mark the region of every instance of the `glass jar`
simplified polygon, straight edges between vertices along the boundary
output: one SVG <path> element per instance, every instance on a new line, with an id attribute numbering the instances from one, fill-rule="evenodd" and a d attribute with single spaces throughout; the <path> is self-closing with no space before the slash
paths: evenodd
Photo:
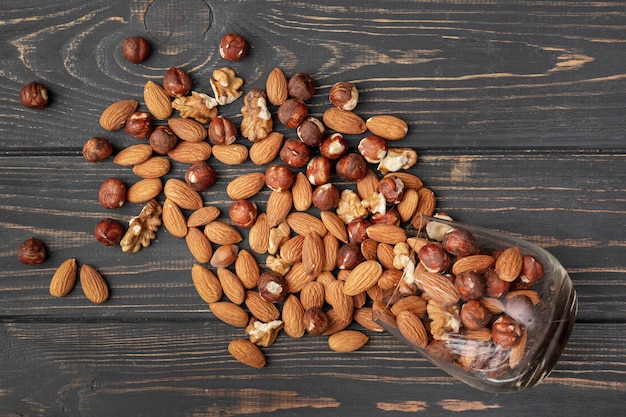
<path id="1" fill-rule="evenodd" d="M 432 217 L 421 216 L 421 221 L 413 222 L 421 227 L 409 231 L 409 243 L 413 250 L 405 267 L 403 276 L 388 304 L 374 307 L 374 318 L 382 327 L 420 353 L 444 371 L 468 385 L 487 392 L 515 392 L 535 385 L 543 380 L 553 369 L 571 334 L 577 310 L 577 298 L 572 282 L 563 266 L 547 251 L 531 243 L 502 232 Z M 411 295 L 418 296 L 423 300 L 409 308 L 397 302 Z"/>

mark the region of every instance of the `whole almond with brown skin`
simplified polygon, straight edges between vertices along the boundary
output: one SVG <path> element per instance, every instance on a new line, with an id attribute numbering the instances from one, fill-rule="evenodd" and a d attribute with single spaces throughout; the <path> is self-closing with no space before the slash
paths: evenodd
<path id="1" fill-rule="evenodd" d="M 173 110 L 170 98 L 161 86 L 152 81 L 148 81 L 144 87 L 144 102 L 149 112 L 157 119 L 164 120 L 171 116 Z"/>
<path id="2" fill-rule="evenodd" d="M 312 186 L 306 177 L 305 173 L 298 172 L 295 178 L 294 183 L 291 188 L 293 196 L 293 204 L 294 208 L 298 211 L 305 211 L 309 209 L 312 203 Z"/>
<path id="3" fill-rule="evenodd" d="M 378 115 L 369 118 L 366 122 L 367 129 L 377 136 L 390 140 L 398 140 L 404 138 L 408 131 L 408 126 L 403 120 L 395 116 L 387 115 Z"/>
<path id="4" fill-rule="evenodd" d="M 486 271 L 494 264 L 495 260 L 492 256 L 488 255 L 480 254 L 472 255 L 459 258 L 455 261 L 452 267 L 452 272 L 455 276 L 467 271 L 474 271 L 479 273 L 483 273 Z"/>
<path id="5" fill-rule="evenodd" d="M 341 316 L 335 308 L 331 308 L 326 311 L 326 316 L 328 320 L 328 326 L 324 332 L 323 331 L 323 336 L 329 336 L 337 333 L 345 329 L 353 321 L 350 319 L 346 319 Z"/>
<path id="6" fill-rule="evenodd" d="M 220 245 L 237 244 L 243 240 L 241 233 L 237 229 L 230 225 L 218 220 L 208 223 L 204 228 L 204 233 L 211 242 Z"/>
<path id="7" fill-rule="evenodd" d="M 375 172 L 368 168 L 364 177 L 357 181 L 357 193 L 362 200 L 366 199 L 371 196 L 375 192 L 377 192 L 377 187 L 379 179 Z"/>
<path id="8" fill-rule="evenodd" d="M 221 268 L 217 268 L 217 276 L 222 288 L 225 295 L 231 302 L 235 304 L 240 305 L 244 302 L 246 295 L 246 291 L 240 279 L 233 272 L 226 268 Z"/>
<path id="9" fill-rule="evenodd" d="M 326 226 L 324 224 L 320 219 L 309 213 L 303 212 L 293 212 L 287 215 L 286 220 L 292 230 L 296 233 L 301 235 L 305 235 L 308 233 L 314 232 L 323 237 L 327 232 Z"/>
<path id="10" fill-rule="evenodd" d="M 245 305 L 253 316 L 259 320 L 266 323 L 276 320 L 280 317 L 280 312 L 274 304 L 265 300 L 257 291 L 247 290 L 245 298 Z"/>
<path id="11" fill-rule="evenodd" d="M 174 161 L 187 164 L 193 164 L 197 162 L 206 161 L 211 156 L 212 150 L 210 144 L 204 141 L 198 142 L 192 142 L 182 141 L 177 144 L 176 147 L 167 154 Z"/>
<path id="12" fill-rule="evenodd" d="M 211 244 L 207 237 L 198 229 L 194 227 L 188 227 L 187 233 L 185 236 L 185 240 L 188 248 L 193 257 L 200 263 L 208 263 L 212 257 L 213 251 Z"/>
<path id="13" fill-rule="evenodd" d="M 412 219 L 414 215 L 417 208 L 418 202 L 418 194 L 416 190 L 411 188 L 407 188 L 409 189 L 405 189 L 404 195 L 401 201 L 396 206 L 397 209 L 403 223 L 408 221 Z"/>
<path id="14" fill-rule="evenodd" d="M 170 234 L 175 237 L 182 238 L 186 236 L 188 229 L 185 217 L 179 207 L 170 199 L 166 198 L 163 204 L 162 218 L 163 224 Z"/>
<path id="15" fill-rule="evenodd" d="M 302 307 L 306 310 L 312 308 L 323 308 L 326 299 L 325 296 L 325 286 L 321 282 L 315 281 L 311 281 L 306 284 L 302 289 L 300 293 L 300 300 Z"/>
<path id="16" fill-rule="evenodd" d="M 421 320 L 415 315 L 409 311 L 401 311 L 397 317 L 396 315 L 396 322 L 398 329 L 404 338 L 411 344 L 423 348 L 427 347 L 428 337 L 425 328 Z"/>
<path id="17" fill-rule="evenodd" d="M 187 226 L 193 227 L 204 226 L 218 218 L 220 214 L 219 208 L 212 206 L 205 206 L 193 211 L 187 220 Z"/>
<path id="18" fill-rule="evenodd" d="M 355 309 L 353 317 L 356 322 L 365 328 L 371 331 L 378 332 L 383 332 L 384 328 L 374 321 L 372 317 L 373 313 L 371 307 L 363 307 Z"/>
<path id="19" fill-rule="evenodd" d="M 283 141 L 284 137 L 282 133 L 276 132 L 271 132 L 263 139 L 253 143 L 249 150 L 249 156 L 252 162 L 257 165 L 265 165 L 270 163 L 277 157 L 279 152 L 283 145 Z"/>
<path id="20" fill-rule="evenodd" d="M 86 264 L 83 264 L 80 271 L 80 281 L 82 289 L 86 297 L 92 302 L 96 304 L 101 304 L 108 300 L 109 296 L 109 291 L 107 283 L 101 275 L 92 267 Z"/>
<path id="21" fill-rule="evenodd" d="M 230 244 L 228 245 L 223 245 L 217 248 L 214 252 L 211 258 L 210 263 L 211 266 L 216 267 L 226 268 L 232 265 L 236 260 L 238 256 L 239 248 L 237 245 Z"/>
<path id="22" fill-rule="evenodd" d="M 374 224 L 370 226 L 366 229 L 367 237 L 381 243 L 385 243 L 394 245 L 401 242 L 405 242 L 407 239 L 407 232 L 402 227 L 390 224 L 378 223 L 380 224 Z"/>
<path id="23" fill-rule="evenodd" d="M 236 274 L 246 289 L 256 288 L 258 279 L 261 273 L 259 264 L 250 252 L 242 248 L 239 253 L 235 262 L 235 270 Z"/>
<path id="24" fill-rule="evenodd" d="M 182 209 L 195 210 L 203 207 L 203 202 L 199 193 L 194 190 L 184 181 L 175 178 L 169 178 L 166 182 L 163 190 L 166 197 L 170 199 Z"/>
<path id="25" fill-rule="evenodd" d="M 282 314 L 282 319 L 284 323 L 284 330 L 287 335 L 293 338 L 299 338 L 304 335 L 305 331 L 303 324 L 304 308 L 296 295 L 289 294 L 283 303 Z"/>
<path id="26" fill-rule="evenodd" d="M 127 191 L 126 200 L 131 203 L 144 203 L 153 199 L 161 193 L 163 186 L 160 178 L 149 178 L 140 180 L 128 188 Z"/>
<path id="27" fill-rule="evenodd" d="M 129 166 L 136 165 L 148 160 L 152 156 L 153 150 L 151 146 L 147 144 L 135 144 L 127 147 L 123 149 L 114 157 L 113 162 L 118 165 L 125 166 Z"/>
<path id="28" fill-rule="evenodd" d="M 248 340 L 244 339 L 233 339 L 228 346 L 228 352 L 237 360 L 243 364 L 255 368 L 263 368 L 266 364 L 266 358 L 260 348 Z"/>
<path id="29" fill-rule="evenodd" d="M 271 227 L 275 227 L 284 220 L 291 210 L 293 203 L 293 198 L 291 190 L 285 190 L 283 191 L 271 191 L 267 201 L 266 211 L 267 215 L 267 220 L 270 226 Z"/>
<path id="30" fill-rule="evenodd" d="M 378 261 L 380 262 L 385 269 L 391 270 L 395 269 L 393 263 L 395 256 L 394 249 L 392 245 L 385 243 L 380 243 L 377 245 L 376 252 Z"/>
<path id="31" fill-rule="evenodd" d="M 341 353 L 346 353 L 355 351 L 361 348 L 369 341 L 369 337 L 360 331 L 352 330 L 343 330 L 332 335 L 328 339 L 328 344 L 331 350 Z"/>
<path id="32" fill-rule="evenodd" d="M 245 328 L 249 321 L 249 314 L 240 306 L 229 301 L 217 301 L 219 302 L 210 303 L 209 308 L 216 318 L 232 326 L 237 327 Z"/>
<path id="33" fill-rule="evenodd" d="M 269 239 L 270 229 L 267 219 L 266 213 L 260 213 L 257 217 L 255 224 L 250 228 L 248 238 L 248 242 L 250 249 L 256 253 L 263 254 L 267 252 L 269 247 Z"/>
<path id="34" fill-rule="evenodd" d="M 418 271 L 416 267 L 416 284 L 424 291 L 428 294 L 428 296 L 436 302 L 444 306 L 451 306 L 459 302 L 460 296 L 454 284 L 446 277 L 437 273 L 432 273 L 422 269 Z"/>
<path id="35" fill-rule="evenodd" d="M 266 83 L 266 90 L 268 101 L 272 104 L 278 106 L 285 102 L 288 97 L 288 84 L 287 79 L 283 71 L 278 68 L 274 68 L 268 76 Z"/>
<path id="36" fill-rule="evenodd" d="M 288 272 L 284 275 L 286 291 L 289 293 L 295 293 L 300 292 L 305 285 L 309 282 L 315 280 L 315 277 L 307 273 L 305 266 L 302 262 L 298 262 L 291 266 Z"/>
<path id="37" fill-rule="evenodd" d="M 195 120 L 187 118 L 170 118 L 168 121 L 168 125 L 175 135 L 182 140 L 190 142 L 199 142 L 204 140 L 207 136 L 207 129 L 200 123 Z"/>
<path id="38" fill-rule="evenodd" d="M 233 180 L 227 185 L 226 192 L 229 197 L 234 200 L 241 200 L 250 198 L 257 194 L 265 185 L 265 175 L 261 172 L 254 172 L 245 174 L 238 177 Z"/>
<path id="39" fill-rule="evenodd" d="M 402 311 L 409 311 L 419 317 L 425 316 L 427 303 L 422 297 L 415 295 L 411 295 L 402 298 L 396 302 L 391 306 L 391 312 L 397 316 Z"/>
<path id="40" fill-rule="evenodd" d="M 312 232 L 305 235 L 302 248 L 302 263 L 304 266 L 307 273 L 308 274 L 315 277 L 321 273 L 325 264 L 324 244 L 321 237 L 316 232 Z"/>
<path id="41" fill-rule="evenodd" d="M 421 179 L 414 175 L 407 172 L 397 171 L 399 172 L 395 172 L 387 174 L 383 177 L 387 177 L 392 175 L 400 179 L 403 183 L 406 189 L 411 189 L 418 190 L 423 187 L 423 183 Z"/>
<path id="42" fill-rule="evenodd" d="M 353 269 L 344 284 L 344 293 L 348 295 L 355 295 L 375 285 L 382 274 L 382 265 L 376 261 L 365 261 Z"/>
<path id="43" fill-rule="evenodd" d="M 302 250 L 304 239 L 304 235 L 296 235 L 291 238 L 284 243 L 280 248 L 280 256 L 286 264 L 292 265 L 302 260 Z"/>
<path id="44" fill-rule="evenodd" d="M 53 276 L 50 283 L 49 291 L 52 296 L 59 297 L 63 297 L 69 294 L 73 288 L 75 284 L 77 276 L 77 269 L 76 260 L 72 258 L 66 260 L 58 267 Z"/>
<path id="45" fill-rule="evenodd" d="M 325 226 L 329 233 L 336 237 L 339 240 L 345 243 L 348 241 L 348 235 L 347 231 L 346 226 L 341 219 L 335 212 L 329 211 L 320 211 L 320 217 Z"/>
<path id="46" fill-rule="evenodd" d="M 418 189 L 418 204 L 415 212 L 413 224 L 417 228 L 419 228 L 419 219 L 418 220 L 419 215 L 431 216 L 434 212 L 436 205 L 436 198 L 434 192 L 428 188 L 424 187 Z M 418 224 L 416 225 L 417 220 Z"/>
<path id="47" fill-rule="evenodd" d="M 328 284 L 328 288 L 326 290 L 326 297 L 328 302 L 342 319 L 351 321 L 353 317 L 354 307 L 354 301 L 351 295 L 347 295 L 344 290 L 345 282 L 341 280 L 337 280 Z"/>
<path id="48" fill-rule="evenodd" d="M 138 106 L 138 102 L 135 100 L 130 99 L 124 100 L 117 101 L 109 105 L 102 113 L 99 120 L 101 127 L 109 131 L 115 131 L 120 129 L 125 126 L 126 121 L 136 110 Z"/>
<path id="49" fill-rule="evenodd" d="M 326 271 L 333 271 L 337 266 L 337 256 L 339 251 L 340 245 L 339 241 L 336 237 L 329 233 L 327 233 L 322 239 L 323 241 L 325 258 L 323 270 Z"/>
<path id="50" fill-rule="evenodd" d="M 334 107 L 330 107 L 324 112 L 322 117 L 324 125 L 330 129 L 343 134 L 363 134 L 367 128 L 365 121 L 355 113 L 351 111 L 341 110 Z"/>
<path id="51" fill-rule="evenodd" d="M 241 164 L 247 160 L 248 156 L 248 148 L 243 145 L 234 143 L 232 144 L 227 144 L 213 145 L 212 150 L 212 155 L 218 160 L 223 163 L 227 165 L 237 165 Z"/>
<path id="52" fill-rule="evenodd" d="M 365 239 L 361 244 L 361 252 L 365 260 L 377 260 L 377 252 L 378 242 L 371 239 Z"/>
<path id="53" fill-rule="evenodd" d="M 202 299 L 208 304 L 220 301 L 223 295 L 223 291 L 220 282 L 213 272 L 207 268 L 199 264 L 194 264 L 191 271 L 192 281 L 196 290 Z"/>
<path id="54" fill-rule="evenodd" d="M 498 257 L 495 263 L 495 270 L 501 280 L 508 282 L 514 281 L 519 275 L 522 269 L 523 263 L 523 259 L 521 251 L 518 247 L 511 247 L 504 250 Z"/>
<path id="55" fill-rule="evenodd" d="M 171 164 L 169 159 L 165 157 L 159 156 L 154 156 L 143 162 L 134 166 L 132 170 L 134 174 L 135 174 L 142 178 L 160 178 L 169 172 L 171 168 Z"/>

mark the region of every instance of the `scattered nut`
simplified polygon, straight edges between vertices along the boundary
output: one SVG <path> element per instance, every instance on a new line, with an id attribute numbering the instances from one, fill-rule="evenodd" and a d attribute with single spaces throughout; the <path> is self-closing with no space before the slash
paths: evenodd
<path id="1" fill-rule="evenodd" d="M 42 84 L 35 82 L 30 82 L 24 86 L 21 90 L 20 97 L 20 101 L 22 105 L 29 108 L 38 109 L 42 109 L 49 105 L 49 95 L 48 91 Z"/>
<path id="2" fill-rule="evenodd" d="M 216 175 L 214 169 L 205 161 L 195 162 L 185 173 L 185 182 L 195 191 L 204 191 L 213 185 L 216 180 Z"/>
<path id="3" fill-rule="evenodd" d="M 123 40 L 121 47 L 122 54 L 126 60 L 132 63 L 137 64 L 141 63 L 148 57 L 150 50 L 150 45 L 147 40 L 141 37 L 137 36 L 132 36 L 134 37 L 129 37 Z"/>
<path id="4" fill-rule="evenodd" d="M 43 242 L 36 238 L 30 237 L 20 244 L 17 251 L 17 256 L 19 261 L 24 264 L 33 265 L 41 264 L 45 260 L 46 256 L 46 250 Z"/>
<path id="5" fill-rule="evenodd" d="M 116 209 L 122 207 L 126 200 L 126 186 L 121 180 L 114 178 L 109 178 L 103 182 L 99 190 L 98 197 L 99 202 L 104 208 L 111 209 Z"/>
<path id="6" fill-rule="evenodd" d="M 304 102 L 312 98 L 315 92 L 315 84 L 312 78 L 309 74 L 302 72 L 298 72 L 291 77 L 288 82 L 288 92 L 289 96 L 295 99 L 300 100 Z"/>
<path id="7" fill-rule="evenodd" d="M 100 162 L 108 158 L 112 154 L 113 150 L 113 146 L 107 139 L 99 137 L 92 137 L 85 142 L 83 146 L 82 153 L 84 158 L 89 162 Z"/>
<path id="8" fill-rule="evenodd" d="M 163 78 L 163 88 L 170 97 L 180 97 L 186 95 L 191 91 L 192 85 L 192 81 L 189 75 L 181 68 L 175 67 L 171 67 L 165 74 Z"/>
<path id="9" fill-rule="evenodd" d="M 331 104 L 339 109 L 349 111 L 354 109 L 358 103 L 359 95 L 358 91 L 355 85 L 350 82 L 338 82 L 332 86 L 329 95 L 329 100 Z"/>
<path id="10" fill-rule="evenodd" d="M 118 222 L 113 219 L 109 218 L 105 218 L 98 223 L 95 227 L 94 231 L 94 235 L 97 241 L 101 242 L 104 246 L 113 246 L 119 244 L 124 234 L 124 229 Z"/>
<path id="11" fill-rule="evenodd" d="M 241 59 L 246 56 L 247 50 L 247 42 L 244 37 L 238 34 L 234 33 L 229 33 L 224 35 L 221 39 L 219 49 L 220 56 L 224 59 L 230 61 L 236 61 Z"/>
<path id="12" fill-rule="evenodd" d="M 287 100 L 278 107 L 277 116 L 280 122 L 285 126 L 289 128 L 296 128 L 308 117 L 308 109 L 306 104 L 301 100 L 292 98 Z"/>
<path id="13" fill-rule="evenodd" d="M 133 137 L 137 139 L 147 139 L 153 131 L 153 119 L 149 112 L 138 111 L 133 113 L 127 120 L 125 125 L 125 129 L 126 133 Z"/>

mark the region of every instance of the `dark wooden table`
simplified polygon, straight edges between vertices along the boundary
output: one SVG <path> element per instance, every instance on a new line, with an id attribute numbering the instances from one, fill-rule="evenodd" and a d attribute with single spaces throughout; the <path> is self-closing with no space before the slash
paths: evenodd
<path id="1" fill-rule="evenodd" d="M 0 416 L 155 416 L 332 415 L 355 416 L 419 415 L 604 416 L 623 415 L 626 404 L 626 197 L 626 59 L 626 4 L 618 2 L 436 1 L 317 1 L 309 2 L 200 0 L 186 1 L 38 1 L 1 1 L 0 25 Z M 281 338 L 267 352 L 268 365 L 260 371 L 235 362 L 225 347 L 243 332 L 216 320 L 191 284 L 190 269 L 194 262 L 184 242 L 161 228 L 153 245 L 133 255 L 96 243 L 91 232 L 98 220 L 109 215 L 124 223 L 142 207 L 132 203 L 112 212 L 99 205 L 96 192 L 104 179 L 115 176 L 132 185 L 138 178 L 129 170 L 107 161 L 90 165 L 81 155 L 82 144 L 91 136 L 105 136 L 119 149 L 137 142 L 122 131 L 107 133 L 98 124 L 99 115 L 110 102 L 127 98 L 141 99 L 146 80 L 159 80 L 170 66 L 180 66 L 192 75 L 195 90 L 208 92 L 211 71 L 227 64 L 218 56 L 219 37 L 229 31 L 242 33 L 251 44 L 248 57 L 230 65 L 245 81 L 244 90 L 263 88 L 270 69 L 280 67 L 289 75 L 301 70 L 315 77 L 318 92 L 309 104 L 312 115 L 320 116 L 326 107 L 330 86 L 337 81 L 354 81 L 361 93 L 358 115 L 394 114 L 409 122 L 409 135 L 401 144 L 415 148 L 421 157 L 413 170 L 437 196 L 437 208 L 462 221 L 508 231 L 550 250 L 568 270 L 579 294 L 580 308 L 572 337 L 553 373 L 538 387 L 512 395 L 485 394 L 454 380 L 387 334 L 368 333 L 371 341 L 357 353 L 341 354 L 329 351 L 325 337 Z M 110 283 L 111 299 L 101 306 L 88 302 L 78 285 L 66 299 L 49 296 L 48 283 L 57 265 L 71 256 L 98 269 Z M 206 204 L 228 207 L 224 186 L 240 173 L 259 169 L 249 162 L 242 167 L 228 167 L 212 159 L 219 181 L 203 195 Z M 154 49 L 149 59 L 139 66 L 126 62 L 120 54 L 120 41 L 131 35 L 147 36 Z M 16 247 L 30 235 L 46 243 L 50 255 L 42 265 L 28 267 L 17 262 Z M 51 91 L 51 105 L 40 111 L 20 106 L 19 91 L 29 81 L 43 82 Z M 240 101 L 219 110 L 239 123 Z M 181 178 L 187 167 L 176 163 L 167 177 Z M 255 200 L 264 210 L 265 190 Z"/>

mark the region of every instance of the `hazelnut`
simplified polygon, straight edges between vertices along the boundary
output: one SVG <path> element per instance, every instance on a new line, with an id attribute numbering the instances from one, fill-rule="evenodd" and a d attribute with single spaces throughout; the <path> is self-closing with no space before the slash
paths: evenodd
<path id="1" fill-rule="evenodd" d="M 366 230 L 371 224 L 371 222 L 365 218 L 358 218 L 354 219 L 347 224 L 347 230 L 348 234 L 349 242 L 356 243 L 361 243 L 368 238 Z"/>
<path id="2" fill-rule="evenodd" d="M 229 33 L 224 35 L 221 39 L 219 49 L 220 56 L 224 59 L 228 61 L 236 61 L 241 59 L 246 56 L 247 50 L 247 42 L 244 37 L 238 34 L 234 33 Z"/>
<path id="3" fill-rule="evenodd" d="M 393 225 L 400 226 L 402 220 L 400 214 L 396 208 L 389 208 L 391 209 L 386 209 L 384 213 L 378 212 L 374 212 L 371 217 L 371 224 L 388 224 Z"/>
<path id="4" fill-rule="evenodd" d="M 510 348 L 516 345 L 520 340 L 522 332 L 521 326 L 511 317 L 506 315 L 501 315 L 492 325 L 492 339 L 495 344 L 506 349 Z"/>
<path id="5" fill-rule="evenodd" d="M 163 87 L 166 93 L 171 97 L 180 97 L 186 95 L 191 91 L 192 85 L 192 81 L 190 77 L 183 69 L 176 67 L 171 67 L 165 74 L 163 78 Z"/>
<path id="6" fill-rule="evenodd" d="M 462 299 L 467 301 L 479 299 L 483 295 L 485 288 L 484 280 L 481 275 L 473 271 L 466 271 L 457 275 L 455 281 L 455 285 Z"/>
<path id="7" fill-rule="evenodd" d="M 106 246 L 113 246 L 119 244 L 124 234 L 124 229 L 118 222 L 113 219 L 109 218 L 105 218 L 96 225 L 94 229 L 94 235 L 96 240 L 100 242 Z"/>
<path id="8" fill-rule="evenodd" d="M 237 200 L 231 204 L 229 211 L 229 215 L 232 220 L 236 225 L 244 228 L 248 228 L 252 226 L 255 222 L 257 217 L 258 212 L 256 204 L 252 202 L 245 200 Z"/>
<path id="9" fill-rule="evenodd" d="M 320 154 L 328 159 L 333 161 L 337 160 L 346 154 L 348 147 L 347 142 L 341 133 L 333 133 L 323 140 L 320 146 Z"/>
<path id="10" fill-rule="evenodd" d="M 208 136 L 211 143 L 215 145 L 220 145 L 224 144 L 227 145 L 235 142 L 237 135 L 237 129 L 234 123 L 230 119 L 223 116 L 217 116 L 211 120 L 208 130 Z"/>
<path id="11" fill-rule="evenodd" d="M 308 109 L 306 104 L 301 100 L 292 98 L 287 100 L 279 106 L 277 113 L 277 117 L 282 124 L 289 128 L 296 128 L 308 117 Z"/>
<path id="12" fill-rule="evenodd" d="M 137 64 L 141 63 L 148 57 L 150 50 L 150 45 L 147 40 L 141 37 L 136 36 L 126 38 L 122 43 L 121 50 L 123 55 L 125 59 L 132 63 Z"/>
<path id="13" fill-rule="evenodd" d="M 360 245 L 356 243 L 348 243 L 341 246 L 337 252 L 336 261 L 337 267 L 341 270 L 351 270 L 364 261 L 364 258 L 361 249 Z"/>
<path id="14" fill-rule="evenodd" d="M 377 186 L 376 191 L 382 193 L 385 198 L 386 202 L 390 204 L 398 204 L 402 199 L 404 195 L 404 184 L 401 179 L 394 175 L 389 175 L 379 180 Z"/>
<path id="15" fill-rule="evenodd" d="M 321 210 L 330 210 L 335 208 L 338 206 L 340 197 L 338 188 L 334 184 L 330 183 L 328 183 L 318 186 L 313 190 L 312 197 L 312 202 L 314 206 Z"/>
<path id="16" fill-rule="evenodd" d="M 314 81 L 310 75 L 306 73 L 302 72 L 298 72 L 289 79 L 288 84 L 288 93 L 290 97 L 303 101 L 306 101 L 313 97 L 315 90 L 315 85 Z"/>
<path id="17" fill-rule="evenodd" d="M 519 280 L 530 288 L 542 278 L 544 273 L 544 268 L 542 264 L 535 257 L 531 255 L 524 255 L 522 258 L 523 263 L 522 268 L 520 275 Z"/>
<path id="18" fill-rule="evenodd" d="M 473 235 L 466 230 L 453 228 L 448 231 L 444 234 L 442 242 L 444 249 L 456 257 L 462 257 L 478 254 L 478 245 Z"/>
<path id="19" fill-rule="evenodd" d="M 161 125 L 162 126 L 157 126 L 149 136 L 149 143 L 152 148 L 157 154 L 164 155 L 166 154 L 175 148 L 178 142 L 178 138 L 171 129 L 167 126 Z"/>
<path id="20" fill-rule="evenodd" d="M 257 288 L 260 296 L 267 301 L 273 303 L 282 301 L 285 299 L 287 292 L 287 288 L 285 280 L 279 273 L 272 271 L 268 271 L 263 273 L 258 277 Z"/>
<path id="21" fill-rule="evenodd" d="M 98 198 L 100 203 L 104 208 L 111 209 L 116 209 L 122 207 L 126 199 L 126 186 L 121 180 L 114 178 L 107 178 L 102 184 L 99 190 Z"/>
<path id="22" fill-rule="evenodd" d="M 446 363 L 450 363 L 454 362 L 456 358 L 454 354 L 447 345 L 446 342 L 439 340 L 433 340 L 427 345 L 426 349 L 430 357 L 440 362 Z"/>
<path id="23" fill-rule="evenodd" d="M 309 182 L 313 185 L 321 185 L 329 182 L 331 178 L 332 165 L 330 160 L 322 156 L 317 156 L 309 160 L 307 165 L 306 172 L 306 176 Z"/>
<path id="24" fill-rule="evenodd" d="M 193 164 L 187 171 L 184 177 L 187 184 L 195 191 L 204 191 L 213 185 L 216 180 L 215 170 L 205 161 L 201 161 Z"/>
<path id="25" fill-rule="evenodd" d="M 275 191 L 281 191 L 289 189 L 293 184 L 295 180 L 295 176 L 291 169 L 284 165 L 275 164 L 268 167 L 265 173 L 265 184 L 271 189 Z"/>
<path id="26" fill-rule="evenodd" d="M 358 150 L 361 155 L 365 158 L 367 162 L 372 163 L 378 163 L 386 156 L 387 152 L 387 144 L 386 140 L 377 136 L 372 135 L 364 138 L 359 142 L 358 146 Z"/>
<path id="27" fill-rule="evenodd" d="M 349 111 L 354 109 L 358 103 L 359 95 L 357 88 L 352 82 L 338 82 L 333 85 L 329 93 L 329 100 L 333 106 L 340 109 Z"/>
<path id="28" fill-rule="evenodd" d="M 367 172 L 367 164 L 364 158 L 360 154 L 354 153 L 349 153 L 338 161 L 335 168 L 337 175 L 346 181 L 357 181 L 365 176 Z"/>
<path id="29" fill-rule="evenodd" d="M 526 326 L 527 326 L 533 322 L 535 318 L 535 307 L 530 298 L 522 294 L 519 294 L 507 299 L 504 308 L 506 313 L 518 322 Z"/>
<path id="30" fill-rule="evenodd" d="M 41 264 L 45 260 L 46 256 L 46 250 L 44 244 L 38 238 L 30 237 L 18 246 L 17 255 L 18 259 L 21 263 L 31 265 Z"/>
<path id="31" fill-rule="evenodd" d="M 500 279 L 496 271 L 492 268 L 484 272 L 483 276 L 485 283 L 485 294 L 490 297 L 496 298 L 500 298 L 509 291 L 511 283 Z"/>
<path id="32" fill-rule="evenodd" d="M 318 119 L 314 117 L 307 117 L 297 128 L 297 134 L 299 139 L 308 146 L 315 147 L 320 146 L 324 138 L 324 133 L 325 129 L 323 123 Z"/>
<path id="33" fill-rule="evenodd" d="M 467 329 L 476 330 L 483 328 L 488 324 L 491 319 L 491 314 L 487 308 L 477 301 L 469 301 L 461 306 L 460 317 L 463 324 Z"/>
<path id="34" fill-rule="evenodd" d="M 417 255 L 420 262 L 429 272 L 436 273 L 442 273 L 448 270 L 452 264 L 453 258 L 448 252 L 443 249 L 442 245 L 438 242 L 430 242 L 421 247 L 418 252 Z"/>
<path id="35" fill-rule="evenodd" d="M 107 139 L 99 137 L 92 137 L 85 142 L 83 147 L 82 152 L 84 159 L 90 162 L 98 162 L 102 161 L 106 159 L 111 155 L 113 151 L 113 147 Z"/>
<path id="36" fill-rule="evenodd" d="M 309 160 L 310 156 L 310 151 L 307 145 L 301 141 L 297 139 L 292 139 L 285 140 L 282 148 L 279 154 L 280 159 L 284 161 L 288 165 L 295 168 L 301 167 L 307 164 Z"/>
<path id="37" fill-rule="evenodd" d="M 127 120 L 125 124 L 125 129 L 126 133 L 133 137 L 137 139 L 148 139 L 151 134 L 153 130 L 153 119 L 150 113 L 142 111 L 137 111 L 132 114 Z"/>
<path id="38" fill-rule="evenodd" d="M 29 108 L 38 109 L 42 109 L 46 107 L 49 103 L 49 95 L 47 89 L 42 85 L 36 82 L 30 82 L 24 86 L 21 90 L 20 97 L 20 103 L 24 106 Z"/>
<path id="39" fill-rule="evenodd" d="M 303 317 L 303 324 L 306 331 L 313 336 L 321 336 L 325 332 L 329 325 L 329 321 L 328 317 L 324 311 L 320 308 L 316 307 L 313 307 L 305 310 Z"/>

